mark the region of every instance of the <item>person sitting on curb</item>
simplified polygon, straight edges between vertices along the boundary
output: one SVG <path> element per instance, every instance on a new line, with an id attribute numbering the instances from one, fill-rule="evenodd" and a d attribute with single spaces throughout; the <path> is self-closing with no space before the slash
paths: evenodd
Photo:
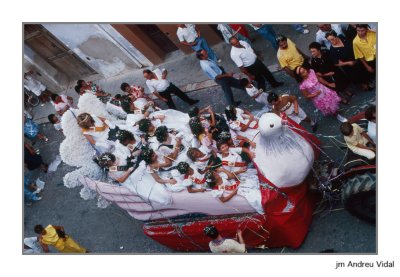
<path id="1" fill-rule="evenodd" d="M 341 132 L 344 136 L 344 139 L 348 147 L 352 152 L 356 154 L 364 157 L 369 160 L 373 160 L 376 156 L 375 152 L 376 152 L 375 144 L 365 131 L 359 125 L 355 123 L 351 124 L 348 122 L 344 122 L 340 127 Z"/>
<path id="2" fill-rule="evenodd" d="M 370 105 L 366 110 L 359 113 L 350 118 L 349 121 L 351 123 L 355 123 L 360 120 L 366 119 L 368 122 L 367 132 L 368 136 L 374 141 L 375 145 L 377 141 L 376 126 L 376 106 L 374 105 Z"/>
<path id="3" fill-rule="evenodd" d="M 246 253 L 245 243 L 242 236 L 242 231 L 240 230 L 237 231 L 237 235 L 239 242 L 233 239 L 227 239 L 222 237 L 219 233 L 217 229 L 214 225 L 210 225 L 204 228 L 204 234 L 212 239 L 212 241 L 210 241 L 209 245 L 211 252 L 216 253 Z"/>

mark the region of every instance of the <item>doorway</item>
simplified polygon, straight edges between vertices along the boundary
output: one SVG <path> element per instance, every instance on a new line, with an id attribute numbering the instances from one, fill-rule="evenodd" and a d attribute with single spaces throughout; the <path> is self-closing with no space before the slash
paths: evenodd
<path id="1" fill-rule="evenodd" d="M 98 73 L 88 65 L 71 50 L 67 47 L 55 37 L 40 24 L 24 24 L 24 43 L 28 46 L 51 65 L 58 70 L 66 75 L 72 80 L 80 79 Z"/>
<path id="2" fill-rule="evenodd" d="M 173 52 L 177 50 L 179 50 L 177 46 L 154 24 L 138 24 L 137 27 L 145 33 L 152 41 L 156 43 L 159 48 L 161 48 L 161 50 L 167 54 Z"/>

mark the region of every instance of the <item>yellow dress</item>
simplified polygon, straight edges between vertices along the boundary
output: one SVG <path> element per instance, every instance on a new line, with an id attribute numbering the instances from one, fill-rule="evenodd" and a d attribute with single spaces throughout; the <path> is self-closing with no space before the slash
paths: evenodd
<path id="1" fill-rule="evenodd" d="M 66 235 L 66 239 L 60 238 L 57 233 L 55 228 L 51 225 L 49 225 L 45 228 L 46 234 L 42 236 L 42 243 L 53 246 L 59 251 L 63 253 L 86 253 L 86 249 L 81 246 L 77 243 L 70 237 Z"/>

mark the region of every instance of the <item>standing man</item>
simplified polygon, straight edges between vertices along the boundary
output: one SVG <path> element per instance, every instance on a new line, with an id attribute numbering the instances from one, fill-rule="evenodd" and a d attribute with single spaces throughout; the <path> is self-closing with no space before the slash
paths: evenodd
<path id="1" fill-rule="evenodd" d="M 218 231 L 214 225 L 210 225 L 204 228 L 204 234 L 212 239 L 212 241 L 210 241 L 209 245 L 211 252 L 216 253 L 244 253 L 246 252 L 245 243 L 242 236 L 242 231 L 240 230 L 237 231 L 237 235 L 239 242 L 233 239 L 226 239 L 221 236 Z"/>
<path id="2" fill-rule="evenodd" d="M 276 35 L 271 25 L 267 24 L 250 24 L 251 27 L 260 35 L 267 40 L 271 42 L 273 48 L 276 50 L 278 49 L 278 45 L 276 41 Z"/>
<path id="3" fill-rule="evenodd" d="M 195 51 L 204 50 L 208 53 L 210 59 L 216 62 L 220 63 L 221 61 L 217 56 L 213 50 L 209 47 L 207 41 L 203 38 L 200 36 L 200 32 L 197 28 L 195 24 L 177 24 L 178 27 L 177 32 L 177 36 L 181 44 L 189 46 Z"/>
<path id="4" fill-rule="evenodd" d="M 353 47 L 355 59 L 359 59 L 367 71 L 371 74 L 375 74 L 376 64 L 376 32 L 370 30 L 368 24 L 357 24 L 356 26 L 357 34 L 353 41 Z"/>
<path id="5" fill-rule="evenodd" d="M 218 23 L 217 28 L 221 33 L 223 35 L 224 41 L 228 44 L 230 44 L 229 39 L 234 36 L 238 38 L 240 40 L 245 41 L 250 44 L 251 44 L 250 40 L 244 36 L 238 31 L 232 29 L 229 25 L 230 24 L 219 24 Z M 240 26 L 238 30 L 242 29 L 241 28 Z"/>
<path id="6" fill-rule="evenodd" d="M 279 46 L 277 53 L 277 57 L 281 67 L 288 74 L 295 79 L 295 74 L 294 70 L 299 66 L 303 65 L 304 61 L 310 58 L 297 48 L 296 44 L 291 41 L 291 40 L 286 38 L 285 36 L 279 35 L 276 40 Z"/>
<path id="7" fill-rule="evenodd" d="M 316 34 L 316 41 L 323 46 L 324 46 L 329 50 L 331 46 L 331 43 L 326 39 L 325 35 L 333 30 L 334 30 L 338 36 L 340 35 L 344 36 L 344 35 L 341 24 L 318 24 L 318 27 L 319 29 Z"/>
<path id="8" fill-rule="evenodd" d="M 219 67 L 215 61 L 209 59 L 208 54 L 205 50 L 200 50 L 195 53 L 197 57 L 200 61 L 200 65 L 204 73 L 212 80 L 213 80 L 222 87 L 226 101 L 227 101 L 228 105 L 234 105 L 236 106 L 240 104 L 240 102 L 234 102 L 234 99 L 231 87 L 235 87 L 235 88 L 243 90 L 243 88 L 240 84 L 240 80 L 233 78 L 233 72 L 226 73 Z"/>
<path id="9" fill-rule="evenodd" d="M 45 102 L 49 102 L 52 94 L 42 83 L 34 78 L 33 79 L 34 72 L 31 70 L 24 74 L 24 87 L 33 93 L 37 96 L 38 96 L 41 102 L 43 107 Z"/>
<path id="10" fill-rule="evenodd" d="M 268 69 L 257 57 L 253 50 L 249 44 L 243 41 L 240 41 L 235 37 L 230 38 L 230 43 L 232 47 L 230 54 L 231 58 L 243 73 L 247 75 L 250 81 L 256 80 L 257 84 L 257 87 L 266 91 L 265 78 L 273 88 L 283 85 L 283 82 L 278 82 L 271 73 Z"/>
<path id="11" fill-rule="evenodd" d="M 188 96 L 172 83 L 166 79 L 168 72 L 164 68 L 161 72 L 158 68 L 152 71 L 147 69 L 143 71 L 143 75 L 146 80 L 146 85 L 148 86 L 150 93 L 154 94 L 158 98 L 167 104 L 170 109 L 175 109 L 176 111 L 176 107 L 172 99 L 171 94 L 175 94 L 177 96 L 185 102 L 191 105 L 195 104 L 199 102 L 199 100 L 195 100 L 188 97 Z"/>

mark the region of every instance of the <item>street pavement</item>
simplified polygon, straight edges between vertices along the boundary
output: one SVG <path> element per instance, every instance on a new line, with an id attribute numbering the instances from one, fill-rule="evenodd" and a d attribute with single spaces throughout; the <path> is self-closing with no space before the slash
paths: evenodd
<path id="1" fill-rule="evenodd" d="M 42 195 L 44 199 L 29 206 L 24 205 L 24 237 L 34 236 L 33 227 L 37 224 L 63 225 L 68 233 L 78 242 L 89 249 L 93 253 L 129 253 L 134 254 L 169 253 L 174 252 L 145 236 L 142 231 L 143 223 L 129 216 L 125 211 L 113 204 L 105 209 L 96 208 L 96 200 L 83 200 L 79 194 L 81 187 L 72 189 L 64 187 L 62 179 L 64 175 L 75 169 L 61 162 L 56 171 L 45 174 L 36 170 L 30 173 L 33 179 L 38 177 L 47 183 Z M 255 253 L 316 253 L 331 248 L 336 253 L 373 253 L 377 252 L 376 237 L 376 226 L 368 224 L 352 216 L 344 209 L 342 203 L 337 203 L 328 211 L 322 211 L 315 214 L 306 239 L 300 248 L 254 249 L 248 252 Z M 321 139 L 324 151 L 328 157 L 340 163 L 345 150 L 339 147 L 337 142 L 328 136 L 335 136 L 339 141 L 343 141 L 339 128 L 340 123 L 333 117 L 323 117 L 314 107 L 311 102 L 303 98 L 296 82 L 282 71 L 273 72 L 276 79 L 286 84 L 274 91 L 278 93 L 288 93 L 298 96 L 300 104 L 308 115 L 319 121 L 317 136 Z M 172 81 L 179 86 L 206 80 L 192 54 L 181 59 L 173 60 L 162 66 L 168 69 Z M 49 142 L 35 141 L 34 147 L 39 149 L 46 163 L 51 163 L 59 153 L 59 145 L 65 137 L 56 131 L 50 123 L 42 123 L 40 127 L 43 133 L 49 137 Z M 216 112 L 222 112 L 226 104 L 220 86 L 211 86 L 189 93 L 190 97 L 200 100 L 199 107 L 211 105 Z M 376 101 L 376 91 L 363 92 L 353 87 L 352 90 L 356 93 L 351 100 L 350 105 L 341 105 L 342 116 L 350 117 Z M 294 38 L 302 50 L 308 54 L 307 47 L 314 38 L 316 27 L 311 25 L 311 33 L 307 35 L 296 34 L 288 25 L 276 27 L 277 31 Z M 143 82 L 140 77 L 141 71 L 129 75 L 95 81 L 108 91 L 118 93 L 120 81 Z M 268 42 L 258 37 L 253 47 L 262 53 L 265 63 L 270 66 L 276 64 L 276 57 Z M 234 89 L 234 99 L 242 101 L 241 107 L 254 112 L 261 109 L 260 105 L 247 96 L 245 92 Z M 213 48 L 223 57 L 223 64 L 227 71 L 238 72 L 226 54 L 227 45 L 222 43 Z M 45 122 L 44 116 L 52 112 L 49 106 L 37 107 L 32 112 L 35 118 Z M 183 102 L 174 97 L 177 107 L 184 112 L 190 108 Z M 72 83 L 66 94 L 76 97 L 76 93 L 72 91 Z M 328 159 L 324 154 L 320 159 Z M 304 126 L 309 129 L 306 123 Z"/>

